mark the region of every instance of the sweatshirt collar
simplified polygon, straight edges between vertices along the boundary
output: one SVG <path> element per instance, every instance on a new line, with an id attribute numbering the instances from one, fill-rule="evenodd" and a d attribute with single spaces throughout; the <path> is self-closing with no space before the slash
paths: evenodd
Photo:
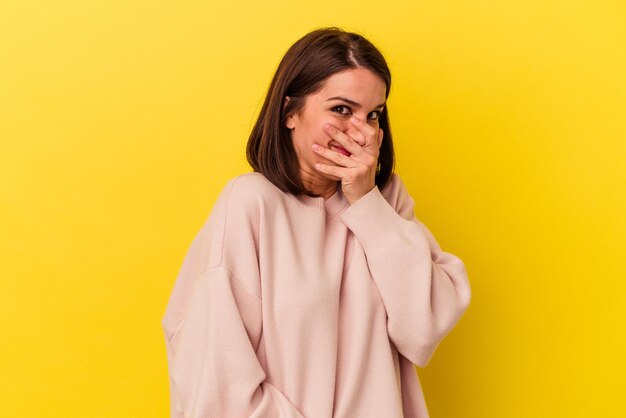
<path id="1" fill-rule="evenodd" d="M 341 182 L 337 181 L 337 188 L 335 193 L 327 199 L 320 197 L 314 197 L 303 194 L 297 195 L 296 198 L 303 206 L 310 208 L 319 212 L 325 212 L 328 219 L 336 215 L 349 204 L 342 191 Z"/>

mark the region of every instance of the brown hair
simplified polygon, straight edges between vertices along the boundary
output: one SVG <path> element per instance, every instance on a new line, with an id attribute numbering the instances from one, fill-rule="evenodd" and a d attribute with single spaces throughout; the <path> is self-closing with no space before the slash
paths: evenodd
<path id="1" fill-rule="evenodd" d="M 254 170 L 263 174 L 266 178 L 283 191 L 297 195 L 303 193 L 310 196 L 318 196 L 306 190 L 300 179 L 298 159 L 291 138 L 290 130 L 286 126 L 286 119 L 288 115 L 299 112 L 303 107 L 307 96 L 320 90 L 326 79 L 335 73 L 353 68 L 365 68 L 382 78 L 386 84 L 386 99 L 389 95 L 391 84 L 391 75 L 385 59 L 376 47 L 361 35 L 335 27 L 327 27 L 312 31 L 301 38 L 289 48 L 280 63 L 270 85 L 269 90 L 258 117 L 249 137 L 246 149 L 247 160 Z M 390 180 L 394 169 L 394 152 L 387 105 L 377 120 L 384 134 L 379 154 L 375 183 L 381 191 Z M 285 105 L 284 102 L 286 95 L 291 98 Z"/>

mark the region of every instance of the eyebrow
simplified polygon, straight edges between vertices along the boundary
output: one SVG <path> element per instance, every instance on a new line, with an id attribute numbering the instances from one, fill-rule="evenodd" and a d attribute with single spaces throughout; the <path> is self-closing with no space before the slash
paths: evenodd
<path id="1" fill-rule="evenodd" d="M 327 101 L 336 100 L 341 100 L 355 107 L 360 108 L 361 106 L 360 104 L 350 99 L 343 97 L 339 96 L 335 96 L 328 99 L 327 100 Z M 375 107 L 376 108 L 380 108 L 385 106 L 385 103 L 382 103 Z"/>

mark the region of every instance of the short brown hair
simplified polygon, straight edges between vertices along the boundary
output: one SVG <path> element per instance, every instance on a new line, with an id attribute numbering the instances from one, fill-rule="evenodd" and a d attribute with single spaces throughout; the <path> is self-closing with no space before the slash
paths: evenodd
<path id="1" fill-rule="evenodd" d="M 289 48 L 281 61 L 273 78 L 258 118 L 250 134 L 246 149 L 247 160 L 254 170 L 263 174 L 266 178 L 283 191 L 297 195 L 303 193 L 310 196 L 318 196 L 307 191 L 301 181 L 299 173 L 299 162 L 291 138 L 290 130 L 286 126 L 287 115 L 298 112 L 303 108 L 306 96 L 318 92 L 326 79 L 334 74 L 348 69 L 363 68 L 370 70 L 386 82 L 386 99 L 391 89 L 391 74 L 384 57 L 372 43 L 359 34 L 345 31 L 336 27 L 327 27 L 312 31 L 301 38 Z M 383 130 L 384 135 L 379 154 L 375 183 L 381 191 L 391 178 L 394 168 L 394 152 L 387 105 L 379 117 L 379 127 Z M 292 98 L 284 105 L 286 96 Z"/>

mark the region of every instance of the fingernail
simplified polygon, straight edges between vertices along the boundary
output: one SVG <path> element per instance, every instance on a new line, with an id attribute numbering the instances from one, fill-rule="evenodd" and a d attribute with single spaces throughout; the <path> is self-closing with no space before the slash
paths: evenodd
<path id="1" fill-rule="evenodd" d="M 320 150 L 320 146 L 318 144 L 314 144 L 313 143 L 312 148 L 317 151 Z"/>
<path id="2" fill-rule="evenodd" d="M 351 119 L 351 121 L 356 123 L 358 122 L 358 118 L 356 116 L 352 116 Z"/>

